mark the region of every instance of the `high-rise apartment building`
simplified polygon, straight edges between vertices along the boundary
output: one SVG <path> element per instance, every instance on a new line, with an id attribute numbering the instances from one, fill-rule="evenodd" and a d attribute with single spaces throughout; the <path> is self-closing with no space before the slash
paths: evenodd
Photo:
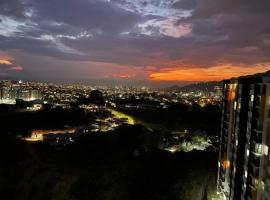
<path id="1" fill-rule="evenodd" d="M 16 103 L 16 99 L 20 99 L 26 101 L 31 101 L 35 100 L 42 99 L 42 94 L 40 90 L 34 89 L 24 89 L 17 87 L 0 87 L 0 104 L 14 104 Z"/>
<path id="2" fill-rule="evenodd" d="M 270 146 L 270 77 L 269 73 L 253 75 L 224 81 L 223 89 L 223 106 L 220 139 L 220 146 L 218 168 L 217 190 L 220 195 L 221 199 L 238 200 L 270 200 L 270 154 L 269 150 Z"/>

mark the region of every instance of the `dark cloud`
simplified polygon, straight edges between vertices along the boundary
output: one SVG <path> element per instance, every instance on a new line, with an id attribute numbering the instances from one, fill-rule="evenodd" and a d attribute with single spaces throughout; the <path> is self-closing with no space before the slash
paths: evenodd
<path id="1" fill-rule="evenodd" d="M 80 29 L 81 28 L 88 30 L 99 30 L 105 33 L 111 34 L 115 32 L 123 31 L 129 29 L 139 20 L 140 20 L 140 16 L 130 12 L 121 9 L 105 1 L 101 1 L 73 0 L 63 0 L 53 1 L 35 0 L 32 5 L 36 11 L 35 17 L 39 21 L 48 20 L 70 25 Z"/>
<path id="2" fill-rule="evenodd" d="M 171 6 L 178 9 L 195 9 L 197 5 L 198 1 L 199 0 L 179 0 L 181 1 L 177 1 Z"/>
<path id="3" fill-rule="evenodd" d="M 25 18 L 26 16 L 25 17 L 26 8 L 24 4 L 19 0 L 0 0 L 0 14 L 3 15 L 16 17 L 21 18 Z"/>
<path id="4" fill-rule="evenodd" d="M 270 0 L 255 0 L 181 0 L 177 1 L 171 0 L 113 0 L 109 1 L 95 0 L 0 0 L 0 29 L 3 23 L 7 29 L 0 31 L 0 49 L 8 52 L 16 50 L 32 55 L 54 58 L 55 63 L 62 61 L 88 61 L 130 66 L 138 68 L 148 66 L 155 66 L 157 70 L 167 67 L 179 66 L 204 68 L 224 63 L 248 65 L 254 65 L 262 63 L 270 63 Z M 65 66 L 59 65 L 61 69 Z M 190 31 L 184 28 L 189 27 Z"/>
<path id="5" fill-rule="evenodd" d="M 193 0 L 189 1 L 183 0 L 175 4 L 178 8 L 182 8 L 186 6 L 191 6 L 188 8 L 193 8 L 192 16 L 186 19 L 180 19 L 177 23 L 183 23 L 183 22 L 192 24 L 192 37 L 195 41 L 190 47 L 191 50 L 189 54 L 198 61 L 203 63 L 210 64 L 208 60 L 215 62 L 222 60 L 233 63 L 242 63 L 251 65 L 260 62 L 269 62 L 269 58 L 270 54 L 269 47 L 265 42 L 265 38 L 270 34 L 270 15 L 269 11 L 270 7 L 270 1 L 264 0 L 260 1 L 244 0 L 235 1 L 231 0 Z M 202 51 L 198 53 L 197 48 Z"/>
<path id="6" fill-rule="evenodd" d="M 20 72 L 23 71 L 23 67 L 19 65 L 13 64 L 8 64 L 0 63 L 0 75 L 1 79 L 4 75 L 4 77 L 9 76 L 15 75 L 14 73 Z"/>
<path id="7" fill-rule="evenodd" d="M 64 43 L 73 42 L 73 40 L 86 40 L 88 45 L 92 46 L 91 41 L 93 41 L 100 36 L 103 38 L 112 38 L 119 33 L 130 30 L 137 23 L 141 20 L 141 16 L 131 12 L 124 10 L 105 1 L 85 0 L 80 0 L 76 1 L 70 0 L 48 1 L 29 0 L 22 4 L 17 1 L 18 5 L 25 5 L 30 12 L 27 24 L 18 26 L 14 32 L 2 36 L 0 32 L 1 42 L 0 40 L 1 50 L 16 49 L 39 55 L 46 55 L 63 59 L 88 60 L 90 59 L 102 61 L 98 58 L 94 58 L 93 56 L 81 56 L 85 53 L 72 51 L 72 47 L 65 46 Z M 22 14 L 27 9 L 20 6 Z M 82 47 L 78 47 L 78 49 L 86 49 L 85 45 L 82 45 Z M 103 48 L 109 50 L 111 47 L 105 47 Z M 14 15 L 13 14 L 12 18 L 19 17 Z M 97 44 L 94 48 L 100 48 Z"/>

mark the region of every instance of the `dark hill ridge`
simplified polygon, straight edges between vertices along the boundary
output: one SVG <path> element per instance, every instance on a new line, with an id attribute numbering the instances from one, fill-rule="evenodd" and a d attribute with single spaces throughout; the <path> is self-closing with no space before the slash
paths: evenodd
<path id="1" fill-rule="evenodd" d="M 209 82 L 202 82 L 190 84 L 186 85 L 181 87 L 181 86 L 174 85 L 170 87 L 166 88 L 166 91 L 172 91 L 176 92 L 183 91 L 206 91 L 210 92 L 215 90 L 213 89 L 217 86 L 222 86 L 223 81 L 213 81 Z M 236 78 L 242 78 L 257 77 L 270 77 L 270 70 L 262 73 L 258 73 L 251 75 L 241 76 Z M 235 78 L 231 78 L 234 79 L 236 79 Z"/>
<path id="2" fill-rule="evenodd" d="M 214 88 L 217 86 L 222 86 L 222 81 L 213 81 L 209 82 L 204 82 L 196 83 L 188 85 L 181 87 L 181 90 L 186 91 L 194 90 L 207 91 L 214 91 Z"/>
<path id="3" fill-rule="evenodd" d="M 255 77 L 253 78 L 258 77 L 270 77 L 270 70 L 267 71 L 262 73 L 258 73 L 251 75 L 241 76 L 238 78 L 244 78 Z"/>
<path id="4" fill-rule="evenodd" d="M 173 91 L 177 92 L 182 91 L 206 91 L 210 92 L 215 90 L 213 89 L 217 86 L 222 86 L 222 81 L 212 81 L 210 82 L 203 82 L 195 83 L 180 87 L 181 86 L 176 86 L 176 85 L 166 88 L 167 91 Z"/>

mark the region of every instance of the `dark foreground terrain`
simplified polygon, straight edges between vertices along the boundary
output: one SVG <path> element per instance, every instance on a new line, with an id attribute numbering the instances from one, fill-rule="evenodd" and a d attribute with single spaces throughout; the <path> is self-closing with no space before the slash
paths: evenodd
<path id="1" fill-rule="evenodd" d="M 214 179 L 216 164 L 216 154 L 212 152 L 203 151 L 195 151 L 187 153 L 182 152 L 173 154 L 158 149 L 154 137 L 140 126 L 136 125 L 134 126 L 127 126 L 105 134 L 93 134 L 82 136 L 76 140 L 73 144 L 61 147 L 57 147 L 44 143 L 28 143 L 24 141 L 17 140 L 10 136 L 2 136 L 0 144 L 1 155 L 0 162 L 0 199 L 17 200 L 133 200 L 166 200 L 195 199 L 202 196 L 208 181 Z"/>

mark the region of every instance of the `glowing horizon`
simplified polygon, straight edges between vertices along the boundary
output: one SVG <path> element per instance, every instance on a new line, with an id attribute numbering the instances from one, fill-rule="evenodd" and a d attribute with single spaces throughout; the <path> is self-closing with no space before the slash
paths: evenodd
<path id="1" fill-rule="evenodd" d="M 218 81 L 226 79 L 228 79 L 241 76 L 250 75 L 258 73 L 262 73 L 267 71 L 270 70 L 270 65 L 264 66 L 247 67 L 245 68 L 238 66 L 234 66 L 227 65 L 223 66 L 219 66 L 207 68 L 199 68 L 185 69 L 181 69 L 173 68 L 163 69 L 159 72 L 155 72 L 149 75 L 150 80 L 155 81 L 192 81 L 196 82 L 201 81 L 199 82 L 212 81 Z"/>

